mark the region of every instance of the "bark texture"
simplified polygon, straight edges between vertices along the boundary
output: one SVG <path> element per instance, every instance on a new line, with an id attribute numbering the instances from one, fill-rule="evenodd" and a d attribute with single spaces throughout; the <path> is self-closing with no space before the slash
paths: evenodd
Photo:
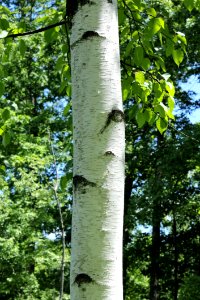
<path id="1" fill-rule="evenodd" d="M 124 117 L 122 104 L 120 70 L 118 27 L 117 6 L 117 1 L 95 0 L 93 1 L 80 1 L 72 14 L 71 55 L 74 141 L 74 173 L 73 177 L 74 191 L 72 225 L 71 285 L 71 300 L 91 299 L 96 300 L 123 300 L 122 281 L 122 243 L 123 221 L 124 175 Z"/>

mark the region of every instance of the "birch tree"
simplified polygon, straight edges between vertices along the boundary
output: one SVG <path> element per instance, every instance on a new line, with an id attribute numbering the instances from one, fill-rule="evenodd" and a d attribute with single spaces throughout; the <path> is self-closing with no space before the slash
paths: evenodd
<path id="1" fill-rule="evenodd" d="M 71 300 L 79 299 L 107 300 L 122 299 L 123 295 L 122 288 L 122 238 L 123 216 L 124 178 L 124 149 L 125 145 L 124 130 L 124 118 L 121 93 L 118 26 L 117 1 L 97 0 L 93 1 L 80 1 L 70 12 L 72 19 L 71 37 L 70 41 L 71 51 L 72 95 L 73 106 L 74 158 L 73 181 L 74 191 L 73 202 L 72 235 L 71 276 Z"/>

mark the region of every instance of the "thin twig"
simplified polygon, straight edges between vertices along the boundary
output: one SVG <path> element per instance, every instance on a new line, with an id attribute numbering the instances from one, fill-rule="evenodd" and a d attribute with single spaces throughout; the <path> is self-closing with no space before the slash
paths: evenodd
<path id="1" fill-rule="evenodd" d="M 66 20 L 62 20 L 62 21 L 46 26 L 32 31 L 28 31 L 23 33 L 19 33 L 7 35 L 5 38 L 13 38 L 22 36 L 31 35 L 38 33 L 43 32 L 52 28 L 63 25 L 65 24 Z"/>
<path id="2" fill-rule="evenodd" d="M 56 158 L 53 146 L 51 139 L 51 134 L 49 131 L 49 143 L 51 148 L 51 152 L 53 157 L 53 162 L 55 171 L 56 179 L 55 183 L 53 187 L 54 195 L 54 197 L 57 203 L 59 213 L 61 229 L 62 244 L 62 248 L 61 267 L 60 286 L 60 291 L 59 300 L 62 300 L 63 298 L 64 284 L 64 279 L 65 261 L 65 230 L 63 218 L 61 204 L 58 196 L 57 189 L 58 191 L 59 181 L 58 170 L 57 165 Z"/>

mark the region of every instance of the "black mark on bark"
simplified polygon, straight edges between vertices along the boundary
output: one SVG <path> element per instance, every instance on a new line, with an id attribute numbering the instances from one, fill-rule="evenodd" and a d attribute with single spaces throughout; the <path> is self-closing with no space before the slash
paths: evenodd
<path id="1" fill-rule="evenodd" d="M 92 278 L 88 275 L 84 273 L 80 273 L 82 274 L 78 274 L 75 279 L 74 283 L 75 283 L 79 286 L 77 287 L 81 287 L 82 284 L 88 284 L 93 282 Z"/>
<path id="2" fill-rule="evenodd" d="M 87 31 L 82 35 L 81 40 L 84 39 L 86 39 L 94 37 L 100 37 L 100 36 L 97 32 L 93 31 Z"/>
<path id="3" fill-rule="evenodd" d="M 85 40 L 96 37 L 103 39 L 104 39 L 106 38 L 102 36 L 97 33 L 98 32 L 92 31 L 86 31 L 81 37 L 80 39 L 79 39 L 71 45 L 71 48 L 73 48 L 79 43 Z"/>
<path id="4" fill-rule="evenodd" d="M 104 155 L 107 156 L 115 156 L 115 154 L 111 151 L 106 151 Z"/>
<path id="5" fill-rule="evenodd" d="M 66 9 L 66 13 L 68 17 L 72 19 L 74 15 L 75 15 L 78 10 L 78 8 L 87 4 L 92 5 L 96 4 L 95 2 L 88 0 L 67 0 Z"/>
<path id="6" fill-rule="evenodd" d="M 85 193 L 85 187 L 89 186 L 91 187 L 95 187 L 96 185 L 96 183 L 89 181 L 85 178 L 84 177 L 79 175 L 75 175 L 73 178 L 73 183 L 75 191 L 76 190 L 78 189 L 84 193 Z"/>
<path id="7" fill-rule="evenodd" d="M 107 120 L 105 126 L 101 129 L 100 133 L 102 134 L 109 125 L 110 125 L 111 121 L 116 122 L 116 123 L 123 122 L 124 120 L 124 113 L 120 110 L 112 110 L 108 115 Z"/>
<path id="8" fill-rule="evenodd" d="M 107 0 L 108 3 L 113 3 L 112 0 Z"/>

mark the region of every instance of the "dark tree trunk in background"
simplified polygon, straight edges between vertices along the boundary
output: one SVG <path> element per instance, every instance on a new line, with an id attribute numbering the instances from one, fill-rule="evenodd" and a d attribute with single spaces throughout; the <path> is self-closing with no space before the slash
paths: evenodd
<path id="1" fill-rule="evenodd" d="M 162 211 L 161 207 L 162 197 L 162 191 L 163 187 L 162 180 L 163 176 L 162 171 L 162 166 L 160 162 L 161 161 L 160 157 L 164 154 L 164 143 L 163 136 L 158 133 L 157 142 L 157 154 L 155 160 L 154 178 L 152 182 L 151 192 L 152 194 L 152 241 L 150 257 L 151 261 L 150 274 L 150 300 L 159 300 L 159 284 L 160 268 L 159 264 L 160 258 L 160 229 L 162 217 Z"/>
<path id="2" fill-rule="evenodd" d="M 125 299 L 127 292 L 127 278 L 128 280 L 127 273 L 128 266 L 129 264 L 127 254 L 126 247 L 130 240 L 127 221 L 128 213 L 128 209 L 130 204 L 130 200 L 132 189 L 133 178 L 129 175 L 127 175 L 125 180 L 125 184 L 124 203 L 124 218 L 123 237 L 123 295 L 124 293 L 123 299 Z"/>
<path id="3" fill-rule="evenodd" d="M 150 300 L 158 300 L 159 298 L 159 282 L 158 284 L 159 276 L 159 268 L 160 248 L 160 205 L 159 205 L 156 200 L 154 204 L 153 203 L 152 223 L 153 228 L 152 229 L 152 237 L 151 256 L 151 261 L 150 280 Z"/>
<path id="4" fill-rule="evenodd" d="M 177 231 L 176 216 L 174 211 L 173 213 L 173 235 L 174 251 L 174 284 L 173 299 L 176 300 L 178 299 L 178 257 L 177 240 Z"/>

